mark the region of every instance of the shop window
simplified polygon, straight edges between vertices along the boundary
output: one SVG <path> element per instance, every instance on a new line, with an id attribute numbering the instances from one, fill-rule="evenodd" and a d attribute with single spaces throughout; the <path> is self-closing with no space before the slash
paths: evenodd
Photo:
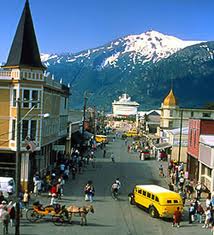
<path id="1" fill-rule="evenodd" d="M 211 117 L 211 113 L 209 112 L 205 112 L 207 113 L 203 113 L 202 116 L 205 117 Z"/>

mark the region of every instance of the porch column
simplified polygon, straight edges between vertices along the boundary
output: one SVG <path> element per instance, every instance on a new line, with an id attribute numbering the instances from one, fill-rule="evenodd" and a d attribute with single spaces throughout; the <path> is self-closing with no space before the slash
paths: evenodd
<path id="1" fill-rule="evenodd" d="M 29 152 L 22 152 L 21 163 L 21 183 L 23 190 L 27 190 L 28 189 L 29 173 Z"/>

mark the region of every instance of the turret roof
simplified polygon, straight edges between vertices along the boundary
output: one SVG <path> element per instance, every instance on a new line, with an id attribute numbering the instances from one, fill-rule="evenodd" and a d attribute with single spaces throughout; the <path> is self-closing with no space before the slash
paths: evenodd
<path id="1" fill-rule="evenodd" d="M 28 0 L 26 0 L 26 2 L 19 22 L 13 41 L 9 54 L 6 64 L 3 66 L 4 68 L 21 67 L 33 67 L 41 69 L 45 69 L 45 68 L 42 64 L 39 51 L 35 33 L 31 14 Z"/>
<path id="2" fill-rule="evenodd" d="M 169 93 L 165 99 L 164 98 L 163 105 L 168 106 L 176 106 L 177 104 L 177 102 L 172 89 L 171 89 Z"/>

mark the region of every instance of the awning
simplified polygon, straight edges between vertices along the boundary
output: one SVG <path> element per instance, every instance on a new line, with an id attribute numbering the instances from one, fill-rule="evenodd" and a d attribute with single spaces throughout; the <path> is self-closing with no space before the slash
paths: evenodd
<path id="1" fill-rule="evenodd" d="M 85 140 L 89 140 L 94 134 L 91 133 L 87 131 L 84 131 L 84 138 Z"/>
<path id="2" fill-rule="evenodd" d="M 71 138 L 71 142 L 75 144 L 81 144 L 83 140 L 82 134 L 78 131 L 73 133 L 72 132 Z"/>
<path id="3" fill-rule="evenodd" d="M 156 144 L 153 146 L 157 149 L 164 149 L 172 147 L 173 146 L 169 143 L 165 142 L 165 143 Z"/>

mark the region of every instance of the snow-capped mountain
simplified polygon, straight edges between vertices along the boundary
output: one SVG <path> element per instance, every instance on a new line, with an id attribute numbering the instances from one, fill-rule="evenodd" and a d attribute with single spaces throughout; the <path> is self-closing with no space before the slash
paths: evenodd
<path id="1" fill-rule="evenodd" d="M 181 105 L 192 107 L 200 107 L 211 98 L 213 93 L 212 88 L 214 85 L 214 42 L 185 41 L 172 36 L 168 36 L 155 31 L 150 31 L 137 35 L 131 35 L 119 38 L 102 46 L 96 48 L 85 50 L 75 54 L 70 53 L 64 54 L 42 54 L 41 57 L 47 68 L 48 72 L 53 73 L 56 79 L 62 80 L 70 84 L 72 89 L 71 104 L 72 108 L 81 108 L 83 104 L 83 98 L 85 90 L 94 93 L 90 98 L 90 103 L 96 105 L 98 109 L 106 106 L 110 110 L 111 104 L 113 100 L 118 98 L 122 93 L 127 92 L 136 101 L 141 104 L 141 108 L 159 108 L 164 97 L 168 92 L 173 79 L 173 86 Z"/>
<path id="2" fill-rule="evenodd" d="M 55 54 L 42 54 L 41 57 L 47 68 L 50 64 L 54 64 L 63 62 L 72 63 L 77 61 L 84 62 L 91 59 L 91 57 L 98 56 L 98 54 L 100 58 L 100 53 L 102 53 L 102 58 L 103 59 L 99 58 L 96 64 L 96 69 L 102 69 L 108 66 L 118 67 L 118 60 L 128 55 L 129 61 L 134 64 L 144 64 L 148 62 L 157 62 L 164 58 L 168 57 L 179 50 L 192 45 L 200 43 L 200 41 L 185 41 L 172 36 L 165 35 L 156 31 L 148 31 L 138 35 L 130 35 L 120 38 L 105 45 L 94 49 L 86 50 L 76 54 L 59 55 Z"/>

